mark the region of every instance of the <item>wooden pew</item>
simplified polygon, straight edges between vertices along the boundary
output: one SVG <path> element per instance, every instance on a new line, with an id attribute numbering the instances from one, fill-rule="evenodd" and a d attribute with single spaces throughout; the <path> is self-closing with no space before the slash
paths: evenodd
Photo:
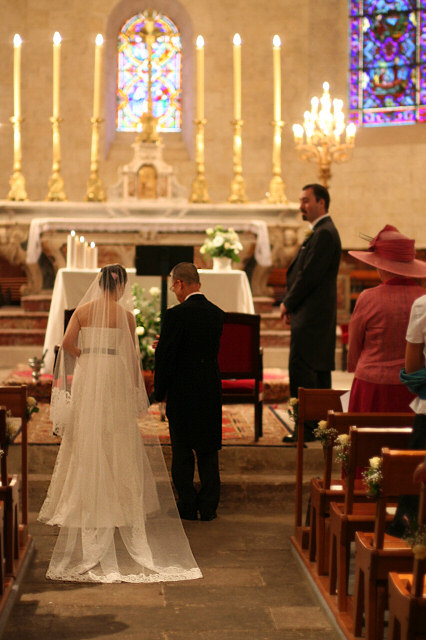
<path id="1" fill-rule="evenodd" d="M 9 576 L 16 576 L 19 557 L 19 481 L 16 475 L 10 477 L 7 473 L 7 457 L 6 452 L 7 448 L 6 425 L 6 407 L 0 407 L 0 448 L 4 453 L 1 459 L 1 475 L 0 498 L 4 505 L 4 534 L 4 554 L 5 568 L 5 574 Z"/>
<path id="2" fill-rule="evenodd" d="M 355 501 L 355 484 L 356 468 L 368 466 L 369 459 L 380 454 L 382 447 L 387 446 L 393 449 L 404 449 L 408 444 L 409 438 L 412 432 L 412 428 L 359 428 L 352 426 L 350 430 L 350 445 L 348 471 L 345 480 L 344 503 L 331 502 L 330 509 L 329 579 L 329 595 L 335 595 L 337 590 L 337 602 L 339 611 L 346 611 L 347 605 L 347 591 L 349 571 L 350 545 L 354 539 L 356 531 L 373 531 L 376 517 L 376 505 L 374 501 L 359 503 Z"/>
<path id="3" fill-rule="evenodd" d="M 363 625 L 363 613 L 365 617 L 365 640 L 382 640 L 384 631 L 384 614 L 387 607 L 387 594 L 388 575 L 390 571 L 407 572 L 412 569 L 413 561 L 412 549 L 406 540 L 385 534 L 386 520 L 386 509 L 390 502 L 394 502 L 402 495 L 415 495 L 420 493 L 420 485 L 413 482 L 413 471 L 424 459 L 426 451 L 393 451 L 385 447 L 382 451 L 382 475 L 381 492 L 377 502 L 377 514 L 374 533 L 358 532 L 355 539 L 355 560 L 354 623 L 354 636 L 361 636 Z"/>
<path id="4" fill-rule="evenodd" d="M 389 613 L 388 640 L 416 640 L 416 638 L 426 638 L 426 558 L 421 558 L 414 556 L 413 573 L 405 574 L 391 572 L 388 577 Z M 426 488 L 423 483 L 421 491 L 419 514 L 418 521 L 419 525 L 426 526 Z"/>
<path id="5" fill-rule="evenodd" d="M 334 442 L 324 448 L 324 469 L 322 478 L 311 478 L 311 502 L 309 548 L 309 558 L 311 562 L 316 561 L 318 575 L 328 575 L 328 541 L 326 533 L 326 524 L 329 518 L 330 506 L 331 502 L 343 502 L 344 492 L 341 478 L 331 479 L 334 446 Z M 359 427 L 397 427 L 412 426 L 416 414 L 410 413 L 362 413 L 336 412 L 332 410 L 328 412 L 327 422 L 330 429 L 334 429 L 338 435 L 349 433 L 349 427 L 355 424 Z M 356 501 L 367 495 L 364 490 L 355 491 Z"/>
<path id="6" fill-rule="evenodd" d="M 327 412 L 330 410 L 341 411 L 341 405 L 340 397 L 348 391 L 346 390 L 322 389 L 306 389 L 299 386 L 298 393 L 298 416 L 297 425 L 298 435 L 297 446 L 296 469 L 295 512 L 295 530 L 293 542 L 300 550 L 308 548 L 309 542 L 309 527 L 302 527 L 302 508 L 303 474 L 304 434 L 304 422 L 309 420 L 314 421 L 318 421 L 327 418 Z"/>
<path id="7" fill-rule="evenodd" d="M 20 530 L 20 545 L 25 546 L 28 535 L 28 436 L 27 413 L 27 389 L 26 385 L 20 385 L 18 386 L 0 386 L 0 405 L 4 405 L 11 412 L 14 417 L 21 418 L 22 423 L 21 436 L 21 492 L 22 524 Z"/>

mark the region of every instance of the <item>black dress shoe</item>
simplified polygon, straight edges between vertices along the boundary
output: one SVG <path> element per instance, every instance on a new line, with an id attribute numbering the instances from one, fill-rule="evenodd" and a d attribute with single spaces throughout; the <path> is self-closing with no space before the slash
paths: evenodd
<path id="1" fill-rule="evenodd" d="M 179 515 L 181 519 L 195 521 L 193 520 L 198 520 L 198 516 L 197 511 L 189 511 L 182 509 L 178 507 Z"/>
<path id="2" fill-rule="evenodd" d="M 294 435 L 287 435 L 283 437 L 282 442 L 286 444 L 296 444 L 297 442 L 296 437 L 295 439 Z"/>
<path id="3" fill-rule="evenodd" d="M 203 521 L 211 521 L 217 518 L 217 514 L 215 513 L 211 513 L 213 514 L 200 514 L 200 520 Z"/>

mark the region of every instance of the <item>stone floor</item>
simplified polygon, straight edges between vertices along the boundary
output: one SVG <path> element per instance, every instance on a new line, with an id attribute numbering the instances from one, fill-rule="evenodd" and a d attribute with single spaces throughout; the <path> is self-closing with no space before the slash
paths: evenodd
<path id="1" fill-rule="evenodd" d="M 47 582 L 44 576 L 55 538 L 55 530 L 36 522 L 32 513 L 31 531 L 35 539 L 36 553 L 23 585 L 19 601 L 15 605 L 3 636 L 8 640 L 39 640 L 43 638 L 74 640 L 115 638 L 119 640 L 180 640 L 194 638 L 201 640 L 321 640 L 326 635 L 329 640 L 340 638 L 322 609 L 291 551 L 289 538 L 291 534 L 293 517 L 276 511 L 239 511 L 238 505 L 228 505 L 213 522 L 184 522 L 193 552 L 205 577 L 194 581 L 146 585 L 119 584 L 107 585 L 88 585 Z"/>

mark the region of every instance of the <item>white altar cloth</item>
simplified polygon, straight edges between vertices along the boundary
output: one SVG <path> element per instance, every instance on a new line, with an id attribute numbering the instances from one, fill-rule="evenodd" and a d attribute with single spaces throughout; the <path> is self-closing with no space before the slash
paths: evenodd
<path id="1" fill-rule="evenodd" d="M 70 231 L 74 228 L 77 233 L 104 232 L 118 232 L 122 231 L 129 232 L 147 231 L 158 232 L 203 232 L 210 226 L 221 223 L 198 219 L 185 220 L 173 218 L 150 218 L 133 215 L 132 217 L 96 218 L 61 217 L 49 218 L 35 218 L 31 221 L 29 231 L 26 262 L 29 264 L 37 262 L 42 252 L 41 241 L 42 233 L 48 231 Z M 232 227 L 238 232 L 251 232 L 257 236 L 255 251 L 255 257 L 258 264 L 266 267 L 272 265 L 268 232 L 266 223 L 258 220 L 240 221 L 233 220 Z M 229 222 L 222 222 L 227 226 Z"/>
<path id="2" fill-rule="evenodd" d="M 54 346 L 62 342 L 65 309 L 75 308 L 81 300 L 99 270 L 59 269 L 55 280 L 44 344 L 43 352 L 47 351 L 43 373 L 52 373 L 54 361 Z M 199 270 L 202 291 L 208 299 L 226 311 L 230 311 L 254 314 L 254 306 L 250 286 L 245 271 L 236 270 L 225 272 L 219 272 L 211 270 Z M 161 287 L 161 278 L 157 276 L 136 276 L 136 269 L 127 269 L 130 284 L 136 282 L 147 290 L 153 286 Z M 178 302 L 168 286 L 168 305 L 172 306 Z"/>

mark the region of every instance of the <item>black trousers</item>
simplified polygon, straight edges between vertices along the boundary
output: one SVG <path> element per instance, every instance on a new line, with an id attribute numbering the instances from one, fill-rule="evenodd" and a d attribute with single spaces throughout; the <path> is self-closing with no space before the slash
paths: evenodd
<path id="1" fill-rule="evenodd" d="M 301 387 L 309 389 L 331 389 L 331 371 L 319 371 L 314 369 L 307 364 L 304 359 L 300 357 L 293 345 L 291 345 L 289 359 L 289 371 L 290 391 L 291 397 L 298 398 L 298 388 Z M 313 421 L 306 421 L 304 425 L 304 440 L 309 441 L 314 439 L 313 430 L 317 427 L 317 423 Z M 295 427 L 295 436 L 297 439 L 297 427 Z"/>
<path id="2" fill-rule="evenodd" d="M 216 513 L 220 495 L 220 481 L 218 451 L 216 450 L 205 452 L 194 450 L 184 442 L 170 429 L 172 452 L 172 479 L 178 495 L 178 508 L 181 515 L 192 517 L 199 511 L 201 517 L 208 517 Z M 197 461 L 198 472 L 201 486 L 198 493 L 194 485 L 195 457 Z"/>

